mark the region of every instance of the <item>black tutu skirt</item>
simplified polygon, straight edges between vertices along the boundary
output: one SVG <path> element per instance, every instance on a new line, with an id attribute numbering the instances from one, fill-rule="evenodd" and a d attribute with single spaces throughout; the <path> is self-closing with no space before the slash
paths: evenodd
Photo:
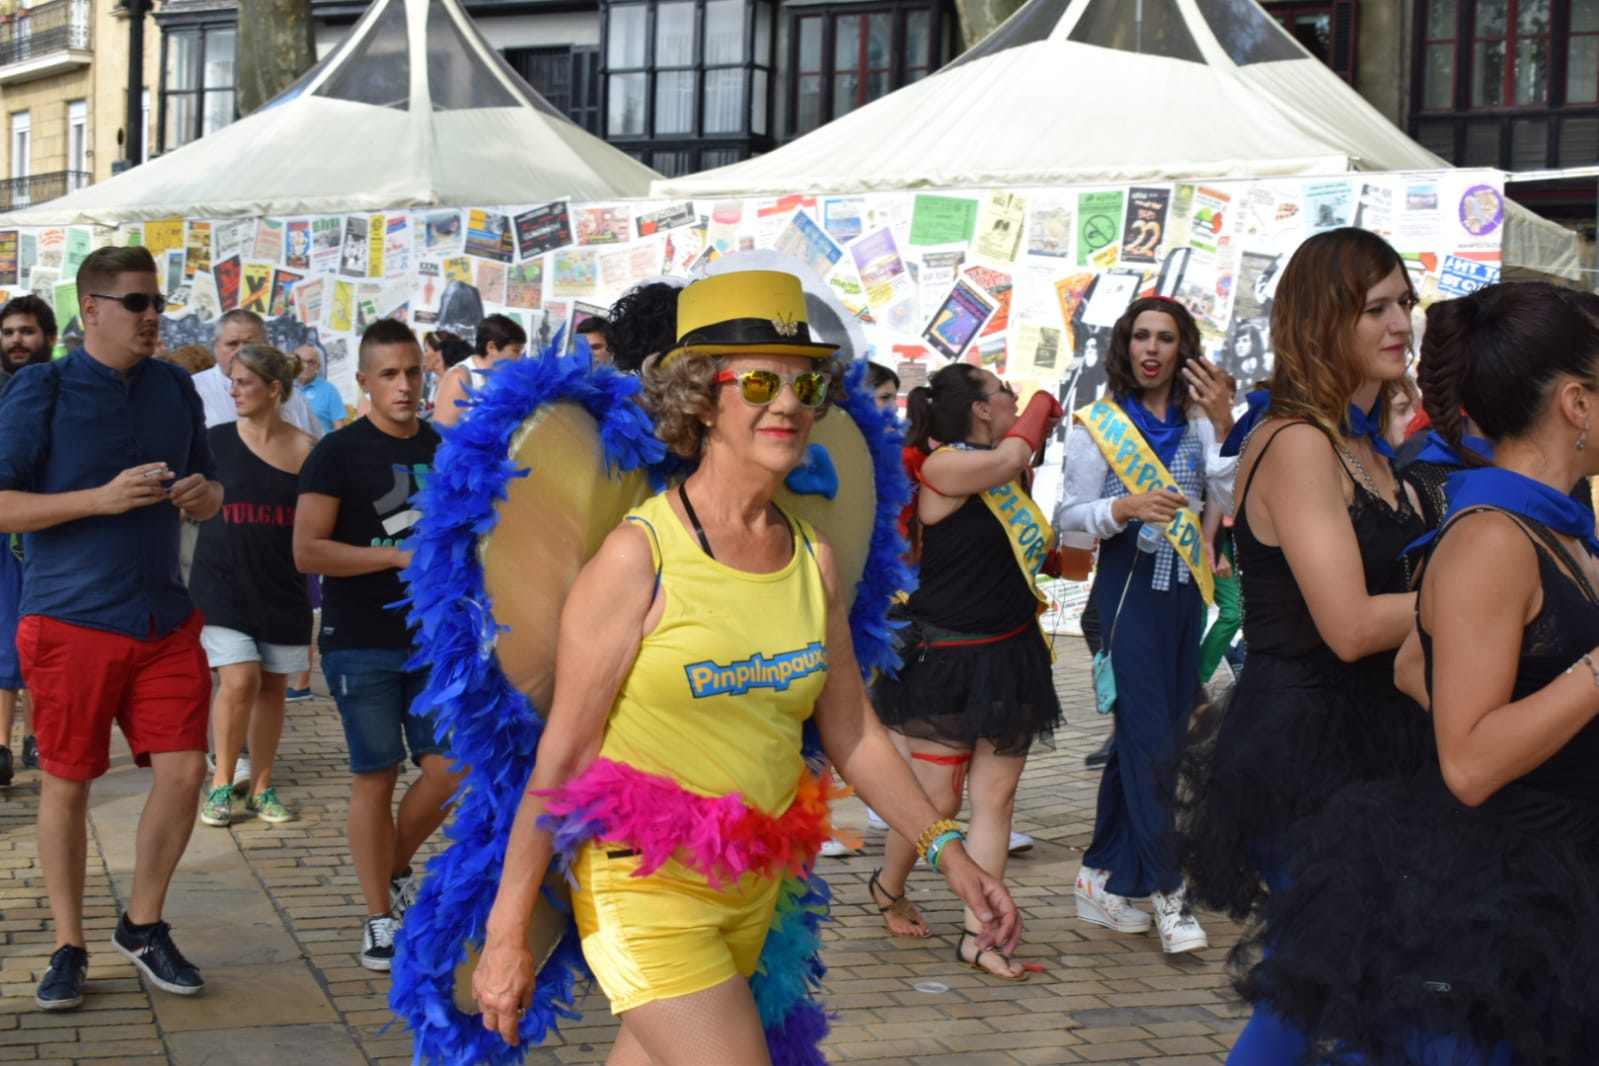
<path id="1" fill-rule="evenodd" d="M 872 701 L 884 726 L 904 735 L 970 750 L 979 739 L 991 742 L 1000 755 L 1023 756 L 1037 743 L 1052 745 L 1053 731 L 1062 720 L 1050 652 L 1036 624 L 1029 623 L 1003 640 L 939 645 L 938 641 L 958 641 L 970 637 L 912 621 L 897 632 L 902 663 L 897 677 L 880 676 L 872 690 Z"/>
<path id="2" fill-rule="evenodd" d="M 1286 658 L 1251 651 L 1239 681 L 1225 705 L 1212 710 L 1185 753 L 1177 800 L 1178 854 L 1192 899 L 1241 921 L 1256 913 L 1265 901 L 1267 887 L 1295 851 L 1294 828 L 1303 819 L 1320 811 L 1332 796 L 1353 783 L 1408 779 L 1435 757 L 1431 721 L 1418 705 L 1393 687 L 1391 655 L 1345 664 L 1327 656 Z"/>
<path id="3" fill-rule="evenodd" d="M 1365 1061 L 1378 1066 L 1409 1063 L 1429 1039 L 1456 1038 L 1483 1052 L 1507 1050 L 1515 1066 L 1574 1066 L 1599 1062 L 1599 808 L 1513 784 L 1477 809 L 1463 807 L 1447 792 L 1435 764 L 1414 782 L 1361 785 L 1343 792 L 1307 824 L 1287 873 L 1288 886 L 1267 904 L 1265 927 L 1240 946 L 1235 961 L 1259 958 L 1241 977 L 1238 990 L 1311 1038 L 1305 1062 Z"/>

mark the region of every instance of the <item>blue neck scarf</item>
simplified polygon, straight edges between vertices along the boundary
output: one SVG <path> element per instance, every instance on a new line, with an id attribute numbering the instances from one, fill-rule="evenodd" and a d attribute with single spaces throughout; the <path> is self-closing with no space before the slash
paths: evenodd
<path id="1" fill-rule="evenodd" d="M 1466 467 L 1466 462 L 1455 448 L 1435 430 L 1430 430 L 1427 435 L 1423 447 L 1414 457 L 1414 462 L 1426 462 L 1441 466 L 1460 468 Z M 1493 443 L 1483 438 L 1470 435 L 1463 435 L 1462 446 L 1491 462 L 1494 452 Z"/>
<path id="2" fill-rule="evenodd" d="M 1178 449 L 1187 428 L 1187 421 L 1181 414 L 1175 404 L 1169 404 L 1165 419 L 1158 419 L 1137 398 L 1117 397 L 1117 401 L 1142 434 L 1159 459 L 1170 472 Z"/>
<path id="3" fill-rule="evenodd" d="M 1599 539 L 1595 535 L 1595 514 L 1590 508 L 1549 486 L 1520 474 L 1496 466 L 1458 471 L 1447 481 L 1446 494 L 1450 502 L 1449 510 L 1440 528 L 1456 515 L 1472 507 L 1491 506 L 1538 522 L 1555 532 L 1579 539 L 1590 554 L 1599 557 Z M 1435 533 L 1416 543 L 1432 539 Z"/>
<path id="4" fill-rule="evenodd" d="M 1396 457 L 1395 451 L 1382 433 L 1383 411 L 1383 402 L 1380 396 L 1377 402 L 1369 413 L 1361 410 L 1357 405 L 1351 404 L 1349 408 L 1348 423 L 1351 433 L 1355 437 L 1368 437 L 1376 453 L 1393 461 Z"/>
<path id="5" fill-rule="evenodd" d="M 1263 389 L 1249 392 L 1246 396 L 1247 410 L 1237 421 L 1220 448 L 1220 455 L 1224 458 L 1236 456 L 1240 453 L 1244 440 L 1257 424 L 1263 419 L 1270 404 L 1270 393 Z"/>

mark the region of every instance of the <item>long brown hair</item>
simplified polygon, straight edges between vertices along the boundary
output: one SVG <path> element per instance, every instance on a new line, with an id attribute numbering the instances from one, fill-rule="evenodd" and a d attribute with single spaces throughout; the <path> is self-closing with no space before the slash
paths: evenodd
<path id="1" fill-rule="evenodd" d="M 1187 381 L 1181 372 L 1184 364 L 1202 356 L 1200 335 L 1192 315 L 1183 305 L 1167 297 L 1149 296 L 1134 300 L 1113 327 L 1105 368 L 1109 395 L 1134 399 L 1144 391 L 1132 369 L 1130 351 L 1131 334 L 1137 319 L 1142 313 L 1153 311 L 1168 315 L 1178 327 L 1178 358 L 1170 390 L 1170 402 L 1176 405 L 1184 418 L 1189 415 L 1191 402 Z"/>
<path id="2" fill-rule="evenodd" d="M 1368 292 L 1404 265 L 1399 255 L 1385 240 L 1365 230 L 1347 226 L 1315 235 L 1298 247 L 1281 275 L 1271 313 L 1273 362 L 1270 415 L 1308 421 L 1337 436 L 1348 435 L 1348 407 L 1366 379 L 1363 361 L 1353 345 L 1354 327 L 1366 305 Z M 1405 273 L 1407 288 L 1414 300 L 1414 289 Z"/>

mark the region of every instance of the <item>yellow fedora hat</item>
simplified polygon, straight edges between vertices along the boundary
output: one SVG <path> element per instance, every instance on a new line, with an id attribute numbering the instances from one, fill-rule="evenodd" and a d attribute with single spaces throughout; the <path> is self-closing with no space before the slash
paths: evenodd
<path id="1" fill-rule="evenodd" d="M 746 270 L 706 277 L 683 289 L 677 308 L 678 345 L 663 355 L 662 364 L 683 355 L 706 356 L 749 354 L 794 355 L 825 359 L 836 354 L 840 346 L 812 341 L 808 325 L 804 291 L 799 278 L 777 271 Z"/>

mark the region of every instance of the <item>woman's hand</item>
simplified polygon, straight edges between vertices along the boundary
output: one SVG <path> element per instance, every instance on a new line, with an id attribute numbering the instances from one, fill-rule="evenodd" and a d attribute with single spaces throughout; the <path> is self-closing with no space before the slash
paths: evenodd
<path id="1" fill-rule="evenodd" d="M 473 994 L 479 1006 L 484 1028 L 497 1033 L 511 1046 L 519 1044 L 519 1027 L 522 1014 L 531 1003 L 535 981 L 534 962 L 524 938 L 497 936 L 491 934 L 486 941 L 478 964 L 473 974 Z"/>
<path id="2" fill-rule="evenodd" d="M 1014 953 L 1022 934 L 1022 922 L 1014 902 L 1003 882 L 984 871 L 967 853 L 959 839 L 946 844 L 940 857 L 940 871 L 950 888 L 977 917 L 982 926 L 977 945 L 979 951 L 988 947 L 998 947 L 1006 957 Z"/>
<path id="3" fill-rule="evenodd" d="M 1232 412 L 1236 383 L 1229 373 L 1202 358 L 1195 358 L 1187 361 L 1182 368 L 1182 373 L 1189 386 L 1190 395 L 1212 423 L 1217 439 L 1224 438 L 1234 427 Z"/>
<path id="4" fill-rule="evenodd" d="M 1146 523 L 1163 525 L 1173 520 L 1180 509 L 1188 504 L 1186 496 L 1172 489 L 1162 488 L 1145 493 L 1118 498 L 1113 502 L 1112 512 L 1117 521 L 1124 524 L 1133 519 Z"/>

